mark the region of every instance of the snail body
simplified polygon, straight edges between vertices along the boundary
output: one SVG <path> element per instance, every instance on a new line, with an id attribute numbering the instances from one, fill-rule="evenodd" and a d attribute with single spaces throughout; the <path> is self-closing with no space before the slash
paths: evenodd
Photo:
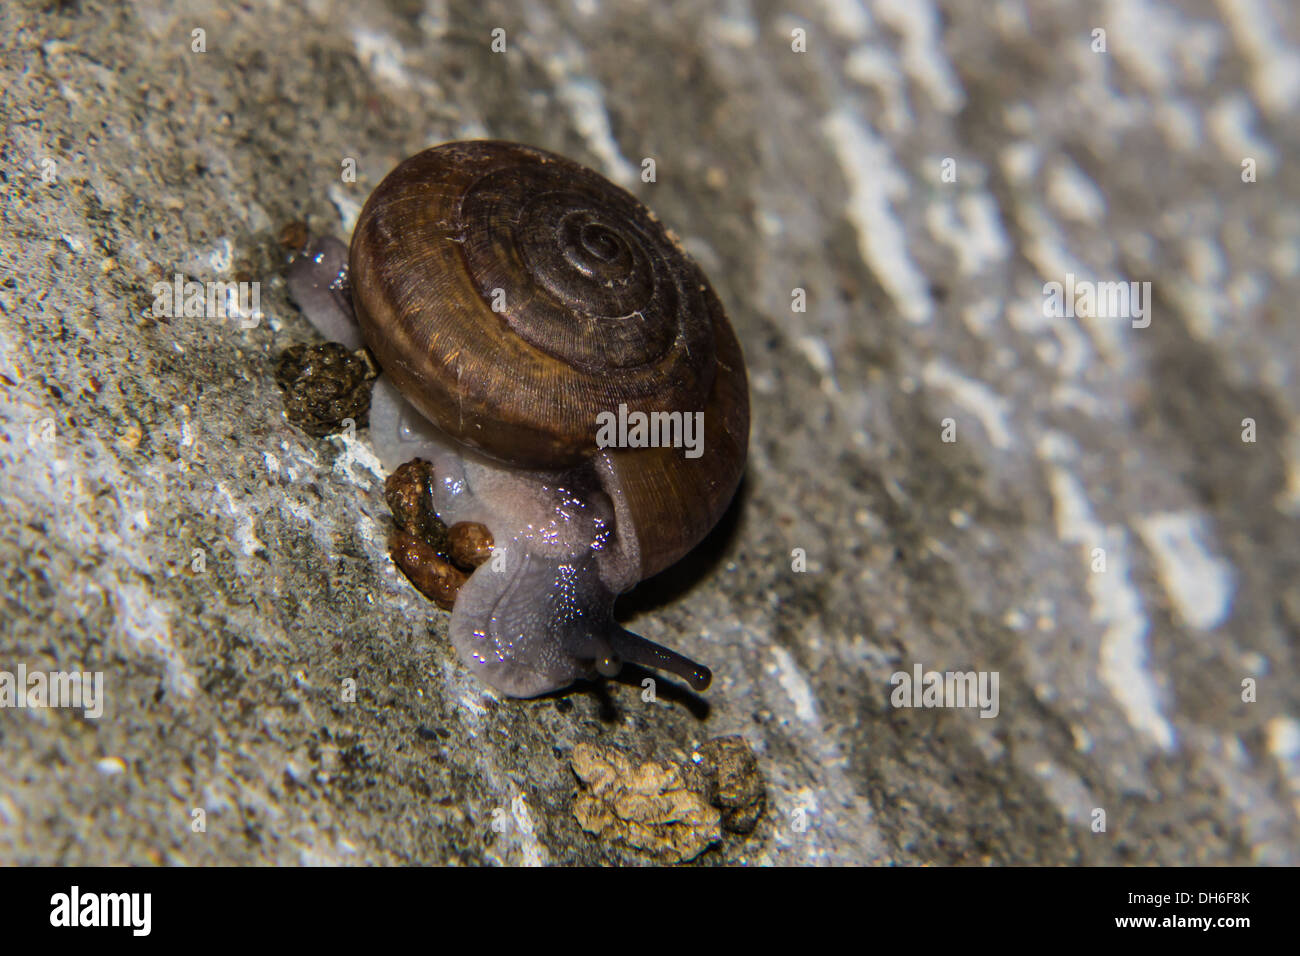
<path id="1" fill-rule="evenodd" d="M 358 220 L 342 271 L 339 244 L 319 243 L 289 269 L 291 293 L 330 337 L 356 337 L 352 317 L 383 372 L 371 403 L 371 430 L 392 467 L 417 454 L 434 465 L 434 508 L 445 523 L 477 522 L 489 529 L 498 549 L 470 575 L 455 600 L 450 632 L 460 656 L 487 683 L 510 696 L 527 697 L 563 688 L 577 679 L 615 675 L 625 661 L 669 671 L 702 691 L 711 680 L 708 669 L 621 628 L 612 618 L 615 597 L 681 558 L 716 524 L 732 498 L 745 465 L 749 421 L 747 382 L 740 348 L 717 298 L 700 270 L 642 203 L 594 172 L 554 154 L 512 143 L 469 140 L 431 148 L 399 164 L 370 196 Z M 702 440 L 693 457 L 679 447 L 611 447 L 600 437 L 601 422 L 625 414 L 695 416 Z"/>

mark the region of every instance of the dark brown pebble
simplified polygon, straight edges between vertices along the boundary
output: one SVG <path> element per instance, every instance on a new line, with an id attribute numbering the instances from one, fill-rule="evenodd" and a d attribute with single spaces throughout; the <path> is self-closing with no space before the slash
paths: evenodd
<path id="1" fill-rule="evenodd" d="M 368 424 L 373 370 L 363 356 L 338 343 L 326 343 L 318 345 L 295 345 L 284 351 L 275 367 L 275 378 L 281 389 L 287 418 L 309 435 L 321 437 L 339 430 L 345 420 L 352 419 L 358 429 Z"/>

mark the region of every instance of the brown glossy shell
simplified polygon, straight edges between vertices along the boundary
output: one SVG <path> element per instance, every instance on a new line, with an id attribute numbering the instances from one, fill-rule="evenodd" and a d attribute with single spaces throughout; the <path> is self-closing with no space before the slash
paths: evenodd
<path id="1" fill-rule="evenodd" d="M 497 140 L 448 143 L 408 158 L 388 175 L 367 201 L 356 226 L 349 254 L 354 303 L 368 344 L 404 396 L 444 432 L 494 458 L 519 467 L 560 470 L 594 457 L 600 412 L 630 411 L 705 412 L 704 454 L 698 459 L 685 459 L 682 449 L 609 449 L 608 458 L 623 494 L 619 508 L 636 528 L 643 578 L 673 562 L 703 537 L 725 510 L 744 468 L 749 424 L 747 383 L 741 351 L 718 300 L 699 268 L 639 201 L 592 170 L 545 151 Z"/>

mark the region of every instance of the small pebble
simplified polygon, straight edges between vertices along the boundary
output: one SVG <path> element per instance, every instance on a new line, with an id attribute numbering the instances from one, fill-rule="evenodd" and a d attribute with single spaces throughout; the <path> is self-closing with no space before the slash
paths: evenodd
<path id="1" fill-rule="evenodd" d="M 395 528 L 390 543 L 390 556 L 415 587 L 444 610 L 452 611 L 457 595 L 467 579 L 464 573 L 447 561 L 425 542 L 400 528 Z"/>
<path id="2" fill-rule="evenodd" d="M 699 767 L 705 777 L 709 801 L 721 809 L 723 828 L 727 831 L 744 834 L 752 832 L 766 807 L 765 785 L 756 759 L 747 741 L 738 734 L 711 739 L 699 748 L 700 762 Z"/>
<path id="3" fill-rule="evenodd" d="M 450 547 L 450 557 L 455 564 L 466 569 L 476 568 L 491 558 L 494 544 L 490 531 L 482 524 L 475 522 L 458 522 L 448 529 L 448 536 Z"/>
<path id="4" fill-rule="evenodd" d="M 97 770 L 101 773 L 107 776 L 112 776 L 119 775 L 125 772 L 126 768 L 124 761 L 120 758 L 115 756 L 101 758 L 96 765 Z"/>
<path id="5" fill-rule="evenodd" d="M 308 230 L 306 224 L 300 221 L 296 221 L 286 224 L 281 230 L 278 237 L 280 245 L 284 248 L 291 251 L 300 251 L 306 247 L 308 239 Z"/>
<path id="6" fill-rule="evenodd" d="M 345 420 L 350 419 L 360 428 L 368 424 L 372 380 L 375 376 L 374 370 L 360 353 L 351 351 L 339 343 L 327 343 L 319 345 L 298 345 L 290 347 L 280 356 L 275 369 L 275 378 L 282 391 L 286 415 L 291 422 L 313 437 L 323 437 L 339 430 Z"/>
<path id="7" fill-rule="evenodd" d="M 385 483 L 385 496 L 397 527 L 423 541 L 444 558 L 449 558 L 451 547 L 448 530 L 434 510 L 432 494 L 433 471 L 430 462 L 417 458 L 403 464 L 391 473 Z"/>
<path id="8" fill-rule="evenodd" d="M 570 764 L 581 785 L 573 804 L 573 814 L 583 829 L 612 844 L 621 845 L 650 854 L 663 863 L 679 863 L 691 861 L 721 839 L 720 814 L 689 781 L 689 774 L 676 764 L 637 760 L 618 748 L 579 743 L 573 750 Z"/>

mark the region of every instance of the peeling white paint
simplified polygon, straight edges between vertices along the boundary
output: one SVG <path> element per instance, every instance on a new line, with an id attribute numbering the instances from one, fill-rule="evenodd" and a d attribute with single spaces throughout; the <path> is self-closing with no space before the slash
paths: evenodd
<path id="1" fill-rule="evenodd" d="M 810 723 L 817 723 L 815 693 L 788 650 L 781 646 L 777 645 L 770 648 L 773 663 L 769 668 L 776 676 L 782 688 L 794 706 L 796 714 L 801 720 Z"/>
<path id="2" fill-rule="evenodd" d="M 327 191 L 327 195 L 338 212 L 340 219 L 340 228 L 344 234 L 350 236 L 362 209 L 362 201 L 347 191 L 341 183 L 335 182 L 330 185 Z"/>
<path id="3" fill-rule="evenodd" d="M 173 642 L 169 615 L 163 603 L 143 588 L 132 584 L 120 584 L 113 592 L 117 613 L 117 625 L 125 647 L 134 652 L 163 662 L 166 669 L 167 689 L 183 698 L 191 698 L 197 688 L 197 681 Z"/>
<path id="4" fill-rule="evenodd" d="M 387 472 L 370 443 L 359 439 L 355 434 L 346 431 L 330 435 L 330 439 L 342 445 L 344 450 L 334 461 L 333 472 L 362 489 L 372 487 L 368 479 L 358 474 L 357 469 L 362 469 L 382 484 L 387 476 Z"/>
<path id="5" fill-rule="evenodd" d="M 930 321 L 932 308 L 926 277 L 912 261 L 907 251 L 906 234 L 902 223 L 892 210 L 892 201 L 906 199 L 908 192 L 906 179 L 893 163 L 891 150 L 859 120 L 845 110 L 829 115 L 822 125 L 823 133 L 831 142 L 850 190 L 846 213 L 857 231 L 862 258 L 889 294 L 899 312 L 911 322 L 922 323 Z"/>
<path id="6" fill-rule="evenodd" d="M 1004 261 L 1009 253 L 1011 243 L 1002 226 L 996 201 L 989 193 L 981 190 L 965 193 L 955 202 L 946 197 L 933 198 L 927 208 L 927 225 L 934 238 L 948 246 L 958 258 L 958 272 L 963 276 L 975 276 L 984 273 L 992 266 Z"/>
<path id="7" fill-rule="evenodd" d="M 1009 401 L 996 393 L 986 384 L 964 376 L 938 359 L 928 362 L 923 370 L 922 377 L 927 387 L 942 390 L 948 393 L 961 405 L 977 417 L 992 446 L 1000 450 L 1008 449 L 1013 444 L 1012 433 L 1009 423 L 1011 408 Z"/>
<path id="8" fill-rule="evenodd" d="M 1290 716 L 1281 716 L 1270 719 L 1266 727 L 1269 752 L 1277 762 L 1280 770 L 1288 785 L 1296 813 L 1300 815 L 1300 721 Z"/>
<path id="9" fill-rule="evenodd" d="M 1048 199 L 1061 214 L 1070 219 L 1085 222 L 1099 222 L 1104 218 L 1106 211 L 1106 202 L 1100 190 L 1081 170 L 1067 159 L 1061 158 L 1051 164 L 1048 171 L 1046 186 Z"/>
<path id="10" fill-rule="evenodd" d="M 559 83 L 556 93 L 567 108 L 577 130 L 600 161 L 603 170 L 610 179 L 626 188 L 639 180 L 639 167 L 626 159 L 621 152 L 612 132 L 603 87 L 591 77 L 566 75 Z"/>
<path id="11" fill-rule="evenodd" d="M 1294 30 L 1289 31 L 1272 16 L 1272 6 L 1265 0 L 1217 0 L 1217 5 L 1237 44 L 1253 67 L 1251 78 L 1253 90 L 1263 109 L 1281 119 L 1300 106 L 1300 53 L 1286 43 L 1288 35 L 1294 37 Z M 1294 4 L 1282 2 L 1276 8 L 1289 11 L 1294 18 L 1297 9 Z"/>
<path id="12" fill-rule="evenodd" d="M 833 358 L 829 347 L 824 339 L 814 336 L 801 336 L 796 341 L 800 350 L 819 374 L 833 383 Z"/>
<path id="13" fill-rule="evenodd" d="M 1165 751 L 1175 748 L 1176 730 L 1161 712 L 1159 692 L 1153 674 L 1147 669 L 1149 624 L 1142 607 L 1141 597 L 1131 580 L 1128 556 L 1129 538 L 1122 528 L 1105 527 L 1095 517 L 1084 487 L 1061 460 L 1066 450 L 1075 447 L 1069 436 L 1048 432 L 1038 449 L 1045 465 L 1052 496 L 1059 539 L 1085 549 L 1106 548 L 1107 571 L 1095 573 L 1082 553 L 1078 561 L 1092 601 L 1092 618 L 1103 626 L 1099 655 L 1099 676 L 1124 712 L 1130 724 L 1144 732 Z"/>
<path id="14" fill-rule="evenodd" d="M 1042 761 L 1034 767 L 1035 775 L 1043 785 L 1045 792 L 1063 818 L 1069 823 L 1082 824 L 1090 821 L 1092 810 L 1096 803 L 1088 788 L 1077 774 L 1050 761 Z"/>
<path id="15" fill-rule="evenodd" d="M 836 35 L 851 40 L 857 40 L 866 36 L 872 29 L 871 17 L 861 0 L 820 0 L 825 14 L 827 24 Z"/>
<path id="16" fill-rule="evenodd" d="M 902 36 L 902 64 L 907 75 L 924 91 L 935 108 L 941 113 L 954 114 L 965 104 L 965 94 L 955 73 L 942 48 L 938 9 L 928 0 L 877 0 L 874 9 L 881 19 Z"/>
<path id="17" fill-rule="evenodd" d="M 1256 176 L 1270 174 L 1277 166 L 1277 154 L 1271 143 L 1253 129 L 1257 121 L 1256 113 L 1250 102 L 1242 93 L 1223 96 L 1206 114 L 1206 125 L 1211 138 L 1225 158 L 1235 166 L 1248 157 L 1254 159 L 1257 165 Z"/>
<path id="18" fill-rule="evenodd" d="M 1234 589 L 1231 565 L 1211 551 L 1207 544 L 1209 533 L 1205 516 L 1188 511 L 1158 513 L 1137 518 L 1134 523 L 1143 541 L 1154 557 L 1161 582 L 1183 622 L 1198 629 L 1209 630 L 1219 626 L 1230 613 Z"/>
<path id="19" fill-rule="evenodd" d="M 353 38 L 357 61 L 376 78 L 399 89 L 411 88 L 411 79 L 404 66 L 404 48 L 394 37 L 382 31 L 364 28 L 354 31 Z"/>

